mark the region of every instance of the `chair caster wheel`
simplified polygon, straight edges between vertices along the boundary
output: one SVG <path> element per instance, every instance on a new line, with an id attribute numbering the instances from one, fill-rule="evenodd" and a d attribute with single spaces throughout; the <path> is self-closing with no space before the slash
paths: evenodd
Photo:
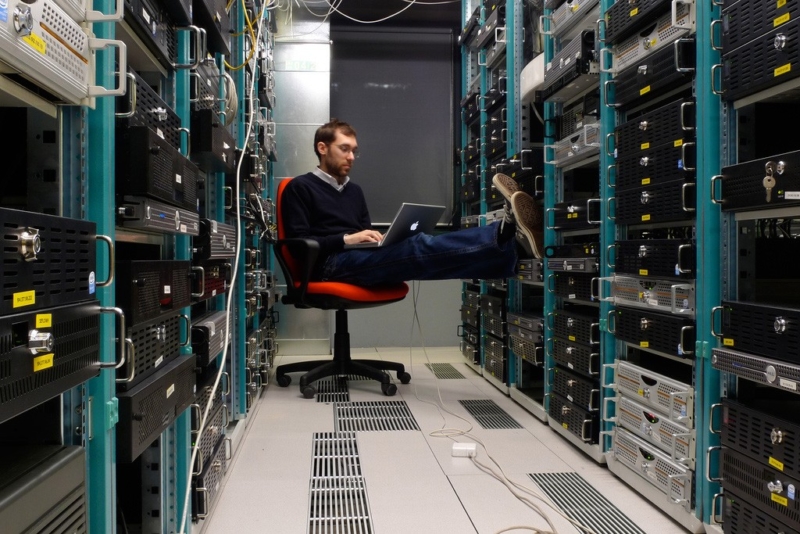
<path id="1" fill-rule="evenodd" d="M 281 375 L 276 377 L 277 382 L 280 387 L 288 387 L 291 383 L 291 377 L 287 375 Z"/>
<path id="2" fill-rule="evenodd" d="M 411 379 L 411 375 L 407 372 L 397 373 L 398 380 L 399 379 L 402 384 L 407 384 L 409 383 Z"/>
<path id="3" fill-rule="evenodd" d="M 395 384 L 391 383 L 382 383 L 381 385 L 381 389 L 384 395 L 387 396 L 394 396 L 397 390 L 397 386 Z"/>
<path id="4" fill-rule="evenodd" d="M 312 386 L 308 385 L 304 386 L 301 386 L 301 391 L 305 399 L 310 399 L 314 397 L 317 391 L 315 390 L 317 389 Z"/>

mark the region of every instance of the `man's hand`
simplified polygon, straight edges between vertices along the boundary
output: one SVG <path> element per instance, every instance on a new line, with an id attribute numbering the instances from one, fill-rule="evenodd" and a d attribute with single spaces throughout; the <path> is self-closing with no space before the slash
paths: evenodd
<path id="1" fill-rule="evenodd" d="M 349 234 L 344 236 L 344 243 L 350 245 L 348 244 L 353 244 L 365 242 L 378 242 L 382 240 L 383 236 L 384 235 L 379 232 L 371 229 L 367 229 L 353 234 Z"/>

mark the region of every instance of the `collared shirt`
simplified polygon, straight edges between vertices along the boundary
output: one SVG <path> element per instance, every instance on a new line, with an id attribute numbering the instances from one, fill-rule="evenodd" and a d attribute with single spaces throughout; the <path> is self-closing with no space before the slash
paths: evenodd
<path id="1" fill-rule="evenodd" d="M 333 187 L 338 191 L 341 192 L 350 180 L 349 176 L 345 177 L 343 184 L 339 185 L 338 181 L 332 176 L 317 167 L 312 173 L 319 178 Z"/>

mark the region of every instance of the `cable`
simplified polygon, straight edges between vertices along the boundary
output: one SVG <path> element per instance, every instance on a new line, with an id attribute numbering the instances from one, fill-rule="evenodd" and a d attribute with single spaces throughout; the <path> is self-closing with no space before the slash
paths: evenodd
<path id="1" fill-rule="evenodd" d="M 437 377 L 436 382 L 439 404 L 419 398 L 415 382 L 414 387 L 415 397 L 421 402 L 435 405 L 443 420 L 443 425 L 441 429 L 428 433 L 433 437 L 446 437 L 456 442 L 455 437 L 462 436 L 469 438 L 482 447 L 487 457 L 499 469 L 499 475 L 491 467 L 479 461 L 477 456 L 470 459 L 482 471 L 504 484 L 517 499 L 540 515 L 548 524 L 550 531 L 542 530 L 531 527 L 513 527 L 497 532 L 506 532 L 515 528 L 523 528 L 544 534 L 558 534 L 558 531 L 550 518 L 538 505 L 525 495 L 520 495 L 520 492 L 540 501 L 550 508 L 560 516 L 580 530 L 588 534 L 598 534 L 590 528 L 567 516 L 534 490 L 522 484 L 512 481 L 490 453 L 488 448 L 482 440 L 471 433 L 474 427 L 471 422 L 457 414 L 445 409 Z M 410 345 L 413 345 L 413 331 L 415 321 L 421 338 L 421 344 L 428 364 L 432 367 L 424 342 L 424 336 L 417 310 L 417 301 L 420 288 L 414 289 L 416 282 L 412 282 L 413 309 L 412 324 L 412 337 Z M 443 411 L 463 421 L 469 425 L 469 430 L 463 430 L 456 428 L 446 428 L 447 421 L 442 412 Z M 413 368 L 413 360 L 410 353 L 409 359 L 411 363 L 410 367 Z"/>
<path id="2" fill-rule="evenodd" d="M 234 264 L 226 306 L 225 339 L 229 339 L 232 300 L 235 291 L 242 246 L 239 234 L 241 226 L 241 204 L 238 200 L 240 196 L 240 175 L 243 162 L 246 152 L 246 146 L 252 130 L 255 114 L 251 113 L 247 125 L 240 156 L 236 170 L 235 190 L 234 197 L 236 209 L 236 222 L 235 226 L 237 234 Z M 223 373 L 225 369 L 224 363 L 226 359 L 230 343 L 225 343 L 222 353 L 222 363 L 213 383 L 211 394 L 204 410 L 197 433 L 195 444 L 192 449 L 188 479 L 186 483 L 182 517 L 178 525 L 178 534 L 184 534 L 188 516 L 190 495 L 192 484 L 192 469 L 195 464 L 205 426 Z M 260 41 L 264 20 L 262 15 L 257 21 L 258 35 L 254 42 L 254 50 Z M 250 98 L 245 100 L 252 103 L 255 96 L 254 92 L 256 76 L 252 76 L 248 94 Z"/>
<path id="3" fill-rule="evenodd" d="M 392 14 L 383 18 L 371 21 L 365 21 L 357 19 L 346 14 L 341 11 L 332 4 L 330 0 L 326 0 L 329 6 L 336 12 L 342 16 L 352 21 L 363 24 L 371 24 L 383 22 L 392 18 L 402 13 L 417 3 L 416 0 L 404 0 L 409 5 Z"/>

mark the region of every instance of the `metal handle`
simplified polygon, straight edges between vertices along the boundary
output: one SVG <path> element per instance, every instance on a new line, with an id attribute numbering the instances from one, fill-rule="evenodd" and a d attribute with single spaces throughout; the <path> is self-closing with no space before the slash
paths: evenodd
<path id="1" fill-rule="evenodd" d="M 606 63 L 605 58 L 609 56 L 605 55 L 608 54 L 613 58 L 613 51 L 608 48 L 601 48 L 599 52 L 600 64 L 600 72 L 605 73 L 614 74 L 615 72 L 613 67 L 609 68 L 605 66 Z"/>
<path id="2" fill-rule="evenodd" d="M 615 209 L 616 205 L 616 197 L 609 197 L 607 200 L 607 218 L 611 221 L 615 221 L 616 218 L 615 215 L 611 215 L 612 211 L 611 206 L 612 208 L 612 201 Z"/>
<path id="3" fill-rule="evenodd" d="M 686 2 L 682 0 L 672 0 L 671 5 L 671 22 L 673 27 L 679 28 L 683 28 L 684 26 L 678 24 L 677 13 L 677 6 L 680 4 L 686 4 Z"/>
<path id="4" fill-rule="evenodd" d="M 695 350 L 685 350 L 686 345 L 684 339 L 685 341 L 685 332 L 689 330 L 694 330 L 694 326 L 688 325 L 681 328 L 680 335 L 680 339 L 679 350 L 685 355 L 693 355 Z"/>
<path id="5" fill-rule="evenodd" d="M 692 269 L 684 269 L 681 265 L 682 252 L 687 249 L 692 250 L 694 245 L 688 244 L 683 244 L 678 247 L 677 253 L 678 257 L 677 268 L 678 272 L 682 274 L 687 274 L 692 273 Z"/>
<path id="6" fill-rule="evenodd" d="M 682 205 L 683 211 L 692 212 L 696 211 L 696 208 L 690 208 L 686 206 L 686 189 L 691 186 L 695 186 L 695 183 L 686 183 L 682 185 L 681 193 Z"/>
<path id="7" fill-rule="evenodd" d="M 587 199 L 586 205 L 587 221 L 588 224 L 601 224 L 602 221 L 599 219 L 595 221 L 591 220 L 590 215 L 590 210 L 589 208 L 591 203 L 600 203 L 603 201 L 599 198 L 595 199 Z"/>
<path id="8" fill-rule="evenodd" d="M 715 175 L 711 177 L 711 202 L 715 204 L 720 204 L 724 203 L 723 198 L 717 199 L 715 193 L 716 193 L 716 189 L 715 185 L 717 181 L 720 181 L 723 177 L 723 175 Z M 721 187 L 720 189 L 720 194 L 722 194 Z"/>
<path id="9" fill-rule="evenodd" d="M 605 19 L 601 18 L 596 21 L 596 32 L 597 40 L 600 42 L 605 43 L 605 35 L 604 37 L 605 32 L 601 30 L 601 25 L 605 27 L 606 23 Z"/>
<path id="10" fill-rule="evenodd" d="M 550 218 L 549 214 L 555 212 L 555 208 L 546 208 L 545 218 L 546 222 L 546 226 L 548 230 L 552 230 L 555 229 L 555 217 L 553 214 L 553 223 L 551 226 L 550 222 Z"/>
<path id="11" fill-rule="evenodd" d="M 543 175 L 536 175 L 534 178 L 534 196 L 543 194 L 544 190 L 543 187 L 539 187 L 539 184 L 543 183 L 543 179 L 544 179 Z"/>
<path id="12" fill-rule="evenodd" d="M 554 35 L 554 31 L 552 30 L 545 31 L 544 26 L 544 20 L 550 20 L 552 25 L 552 20 L 553 20 L 551 15 L 540 15 L 538 22 L 538 29 L 540 34 L 549 36 Z"/>
<path id="13" fill-rule="evenodd" d="M 611 170 L 612 168 L 616 170 L 616 164 L 612 164 L 607 166 L 606 173 L 606 179 L 607 187 L 614 189 L 616 188 L 615 180 L 612 184 L 611 177 Z"/>
<path id="14" fill-rule="evenodd" d="M 717 332 L 715 328 L 715 313 L 723 309 L 723 306 L 716 306 L 712 307 L 710 316 L 711 322 L 711 333 L 714 337 L 719 338 L 723 337 L 724 334 Z"/>
<path id="15" fill-rule="evenodd" d="M 172 67 L 177 70 L 182 69 L 196 69 L 205 57 L 207 53 L 207 35 L 205 30 L 197 26 L 192 25 L 180 29 L 194 33 L 194 59 L 190 58 L 190 63 L 185 64 L 173 63 Z"/>
<path id="16" fill-rule="evenodd" d="M 717 89 L 715 83 L 716 79 L 715 72 L 723 66 L 722 64 L 713 64 L 710 71 L 711 79 L 711 88 L 712 92 L 716 95 L 723 95 L 723 91 Z"/>
<path id="17" fill-rule="evenodd" d="M 710 39 L 709 39 L 712 50 L 717 51 L 722 51 L 722 45 L 716 45 L 714 37 L 715 33 L 714 30 L 715 26 L 719 25 L 722 21 L 721 19 L 711 20 L 710 27 Z"/>
<path id="18" fill-rule="evenodd" d="M 124 0 L 117 0 L 115 6 L 115 12 L 111 14 L 105 14 L 100 11 L 92 10 L 87 10 L 85 16 L 85 22 L 92 22 L 119 21 L 123 19 L 124 7 Z"/>
<path id="19" fill-rule="evenodd" d="M 611 418 L 608 414 L 608 407 L 610 402 L 614 402 L 615 407 L 618 401 L 618 396 L 612 397 L 605 397 L 603 400 L 602 421 L 616 424 L 618 422 L 619 418 L 615 416 Z"/>
<path id="20" fill-rule="evenodd" d="M 690 479 L 690 475 L 686 474 L 679 474 L 675 473 L 675 474 L 668 475 L 669 485 L 670 488 L 673 487 L 673 481 L 682 479 L 688 482 Z M 676 499 L 668 495 L 667 496 L 669 501 L 675 504 L 682 505 L 688 512 L 690 505 L 690 501 L 687 499 Z"/>
<path id="21" fill-rule="evenodd" d="M 687 415 L 674 415 L 675 407 L 676 400 L 678 395 L 683 395 L 689 393 L 688 391 L 672 391 L 668 393 L 669 399 L 669 411 L 671 415 L 675 421 L 681 421 L 689 419 L 690 417 L 687 412 Z M 652 381 L 652 377 L 649 377 Z M 642 375 L 644 377 L 646 376 Z"/>
<path id="22" fill-rule="evenodd" d="M 126 363 L 126 327 L 124 311 L 120 308 L 116 307 L 100 307 L 100 313 L 112 313 L 116 314 L 119 320 L 119 327 L 117 339 L 119 343 L 118 354 L 118 360 L 114 362 L 100 362 L 98 366 L 101 369 L 106 369 L 110 368 L 119 369 Z"/>
<path id="23" fill-rule="evenodd" d="M 695 101 L 689 101 L 681 103 L 680 110 L 680 122 L 682 130 L 687 131 L 693 131 L 697 128 L 693 126 L 686 126 L 685 115 L 685 111 L 687 107 L 695 108 Z"/>
<path id="24" fill-rule="evenodd" d="M 615 80 L 608 80 L 604 82 L 604 104 L 606 107 L 615 108 L 620 106 L 620 104 L 614 103 L 609 103 L 610 86 L 613 85 L 615 88 L 616 82 Z"/>
<path id="25" fill-rule="evenodd" d="M 598 339 L 594 339 L 594 334 L 596 328 L 599 334 L 599 329 L 600 323 L 598 322 L 596 323 L 592 323 L 590 324 L 589 333 L 589 343 L 593 345 L 598 343 L 601 341 Z"/>
<path id="26" fill-rule="evenodd" d="M 555 276 L 554 274 L 549 274 L 548 277 L 547 289 L 550 293 L 554 293 L 555 289 L 554 284 L 550 283 L 554 280 Z"/>
<path id="27" fill-rule="evenodd" d="M 690 313 L 684 308 L 678 308 L 677 303 L 677 289 L 691 289 L 691 286 L 684 284 L 672 284 L 670 288 L 671 300 L 671 313 L 676 314 L 683 314 Z"/>
<path id="28" fill-rule="evenodd" d="M 674 50 L 674 64 L 676 72 L 683 73 L 691 73 L 695 72 L 695 67 L 681 67 L 679 60 L 679 48 L 680 44 L 685 43 L 692 43 L 694 40 L 690 38 L 681 38 L 676 40 L 673 44 Z"/>
<path id="29" fill-rule="evenodd" d="M 187 158 L 191 153 L 191 133 L 189 129 L 190 128 L 180 127 L 182 128 L 178 128 L 179 132 L 186 133 L 187 146 L 186 153 Z"/>
<path id="30" fill-rule="evenodd" d="M 115 113 L 116 118 L 128 118 L 134 115 L 136 111 L 137 103 L 138 87 L 136 79 L 133 73 L 129 72 L 126 74 L 128 81 L 128 93 L 130 106 L 130 110 L 128 112 L 120 113 Z"/>
<path id="31" fill-rule="evenodd" d="M 611 132 L 606 135 L 605 142 L 605 148 L 607 156 L 611 157 L 615 157 L 613 152 L 609 150 L 609 140 L 613 137 L 616 145 L 616 138 L 615 140 L 616 135 L 615 132 Z"/>
<path id="32" fill-rule="evenodd" d="M 711 453 L 715 450 L 723 451 L 721 446 L 712 446 L 707 449 L 706 454 L 706 481 L 714 483 L 719 483 L 725 480 L 721 477 L 712 477 L 710 470 L 710 461 Z"/>
<path id="33" fill-rule="evenodd" d="M 681 145 L 681 157 L 683 164 L 683 169 L 686 171 L 692 171 L 696 170 L 696 167 L 686 167 L 686 147 L 690 145 L 694 147 L 696 146 L 695 142 L 686 142 Z"/>
<path id="34" fill-rule="evenodd" d="M 616 312 L 613 308 L 607 313 L 606 322 L 606 329 L 610 334 L 615 335 L 616 331 Z M 613 327 L 612 329 L 612 325 L 613 322 Z M 613 317 L 613 321 L 612 320 Z"/>
<path id="35" fill-rule="evenodd" d="M 600 380 L 602 388 L 616 390 L 617 386 L 616 382 L 606 382 L 606 378 L 608 375 L 607 370 L 611 369 L 616 372 L 617 367 L 619 360 L 617 360 L 613 363 L 609 364 L 603 364 L 602 369 Z"/>
<path id="36" fill-rule="evenodd" d="M 108 246 L 109 253 L 108 264 L 108 277 L 106 281 L 96 283 L 96 287 L 100 288 L 107 287 L 113 282 L 115 275 L 115 245 L 113 240 L 108 236 L 98 234 L 94 238 L 105 242 Z"/>
<path id="37" fill-rule="evenodd" d="M 226 461 L 230 461 L 232 458 L 232 438 L 228 437 L 226 437 L 224 442 L 225 450 L 225 457 Z"/>
<path id="38" fill-rule="evenodd" d="M 233 191 L 232 187 L 228 186 L 223 186 L 223 192 L 225 197 L 225 192 L 231 193 L 230 194 L 231 202 L 230 204 L 226 204 L 222 207 L 226 210 L 229 210 L 233 208 Z"/>
<path id="39" fill-rule="evenodd" d="M 195 411 L 194 418 L 198 421 L 198 425 L 202 418 L 202 407 L 198 404 L 191 404 L 189 408 Z M 190 431 L 195 432 L 199 431 L 199 426 L 197 429 L 193 428 Z"/>
<path id="40" fill-rule="evenodd" d="M 88 41 L 89 47 L 92 51 L 104 49 L 111 47 L 118 49 L 119 53 L 119 57 L 118 62 L 119 70 L 115 73 L 117 77 L 117 87 L 111 90 L 101 86 L 88 86 L 88 97 L 117 96 L 121 96 L 125 94 L 127 87 L 126 81 L 128 72 L 127 67 L 127 49 L 124 42 L 117 40 L 90 38 Z"/>
<path id="41" fill-rule="evenodd" d="M 198 495 L 202 497 L 201 502 L 203 506 L 198 506 L 198 510 L 196 512 L 197 517 L 200 519 L 204 519 L 208 517 L 208 506 L 207 489 L 204 487 L 198 487 L 194 489 Z M 200 512 L 200 509 L 204 510 L 204 512 Z"/>
<path id="42" fill-rule="evenodd" d="M 225 372 L 223 372 L 221 376 L 225 378 L 226 389 L 222 392 L 223 397 L 231 394 L 231 382 L 229 373 Z"/>
<path id="43" fill-rule="evenodd" d="M 205 269 L 201 266 L 192 266 L 191 269 L 193 271 L 200 272 L 201 289 L 199 293 L 191 293 L 191 297 L 200 298 L 204 296 L 206 283 L 205 282 Z"/>
<path id="44" fill-rule="evenodd" d="M 615 267 L 615 261 L 613 264 L 611 261 L 611 252 L 612 250 L 616 251 L 616 247 L 618 246 L 618 243 L 615 243 L 608 245 L 606 249 L 606 259 L 607 267 L 614 269 Z"/>
<path id="45" fill-rule="evenodd" d="M 201 475 L 203 470 L 204 464 L 204 459 L 202 450 L 198 448 L 197 451 L 196 461 L 196 465 L 197 471 L 193 471 L 192 474 L 193 476 L 197 476 Z"/>
<path id="46" fill-rule="evenodd" d="M 720 497 L 724 497 L 722 493 L 716 493 L 712 499 L 712 507 L 711 520 L 713 524 L 724 524 L 724 519 L 722 515 L 718 515 L 717 510 L 717 503 Z"/>
<path id="47" fill-rule="evenodd" d="M 480 50 L 478 56 L 478 66 L 480 67 L 484 67 L 487 65 L 486 60 L 486 54 L 485 50 Z M 481 111 L 486 111 L 482 109 L 481 109 Z M 483 58 L 483 60 L 480 59 Z"/>
<path id="48" fill-rule="evenodd" d="M 186 328 L 187 338 L 185 342 L 181 343 L 180 347 L 187 347 L 191 345 L 191 320 L 188 315 L 182 314 L 178 317 L 186 321 Z"/>
<path id="49" fill-rule="evenodd" d="M 600 373 L 600 371 L 592 371 L 592 363 L 593 359 L 599 361 L 600 355 L 599 353 L 591 353 L 589 356 L 589 374 L 592 376 L 598 376 Z"/>
<path id="50" fill-rule="evenodd" d="M 691 458 L 678 456 L 677 447 L 679 438 L 685 438 L 687 442 L 691 440 L 691 433 L 667 433 L 671 438 L 672 444 L 670 448 L 670 455 L 675 461 L 684 465 L 689 468 L 691 463 Z"/>
<path id="51" fill-rule="evenodd" d="M 721 435 L 721 429 L 718 430 L 714 428 L 713 423 L 715 410 L 723 406 L 722 403 L 716 403 L 711 405 L 709 412 L 709 426 L 708 428 L 710 433 L 714 435 Z"/>

